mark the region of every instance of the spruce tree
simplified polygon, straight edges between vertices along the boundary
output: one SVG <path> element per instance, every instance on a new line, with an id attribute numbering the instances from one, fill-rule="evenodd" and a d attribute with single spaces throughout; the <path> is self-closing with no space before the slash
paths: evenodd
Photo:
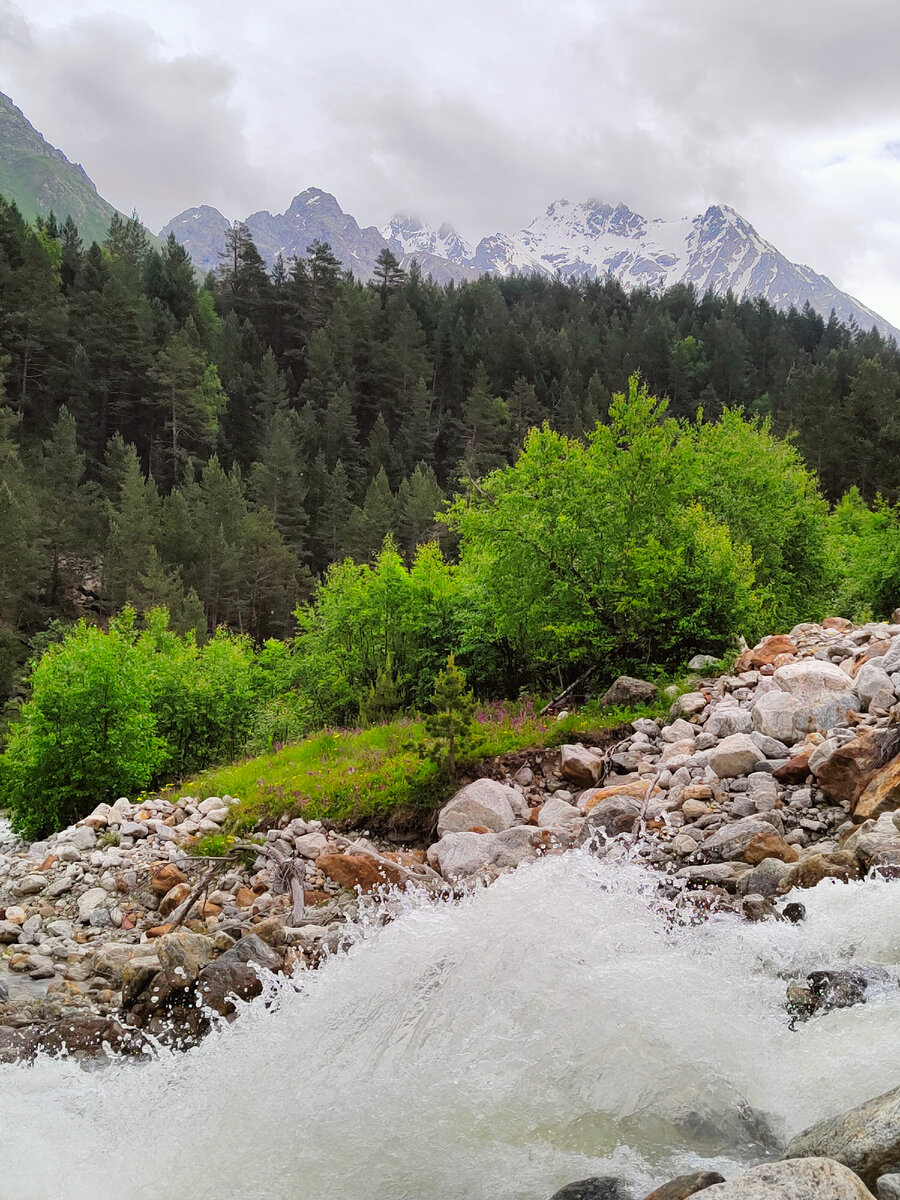
<path id="1" fill-rule="evenodd" d="M 441 747 L 446 743 L 447 761 L 450 775 L 455 781 L 457 774 L 457 752 L 472 730 L 475 708 L 475 699 L 471 692 L 466 690 L 466 675 L 456 666 L 455 657 L 451 654 L 447 660 L 446 666 L 437 677 L 430 701 L 434 711 L 425 718 L 425 730 Z"/>

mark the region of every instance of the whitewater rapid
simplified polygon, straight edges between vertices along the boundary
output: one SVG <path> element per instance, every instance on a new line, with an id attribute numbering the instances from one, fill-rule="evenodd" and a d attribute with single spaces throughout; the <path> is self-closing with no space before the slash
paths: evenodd
<path id="1" fill-rule="evenodd" d="M 163 1053 L 148 1062 L 88 1071 L 61 1059 L 0 1068 L 0 1200 L 147 1200 L 176 1195 L 203 1200 L 547 1200 L 561 1184 L 593 1174 L 622 1174 L 641 1192 L 683 1171 L 707 1166 L 728 1175 L 768 1154 L 799 1128 L 900 1084 L 900 993 L 818 1017 L 792 1031 L 783 1006 L 786 982 L 816 968 L 862 963 L 900 964 L 900 884 L 871 881 L 846 885 L 827 881 L 801 897 L 809 909 L 807 922 L 749 924 L 726 914 L 694 926 L 675 925 L 651 875 L 631 865 L 612 866 L 577 852 L 524 867 L 458 903 L 408 898 L 398 919 L 378 931 L 362 928 L 351 951 L 272 989 L 232 1024 L 188 1053 Z"/>

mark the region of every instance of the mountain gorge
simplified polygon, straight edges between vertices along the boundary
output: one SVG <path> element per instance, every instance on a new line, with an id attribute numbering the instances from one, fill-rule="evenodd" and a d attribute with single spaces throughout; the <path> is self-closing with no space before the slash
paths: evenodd
<path id="1" fill-rule="evenodd" d="M 808 304 L 826 317 L 831 313 L 866 330 L 874 327 L 887 337 L 900 337 L 897 328 L 808 266 L 793 263 L 731 207 L 715 205 L 698 215 L 674 220 L 648 219 L 622 204 L 613 207 L 592 199 L 578 204 L 560 199 L 518 233 L 485 236 L 473 248 L 448 223 L 434 229 L 408 215 L 396 215 L 384 228 L 362 227 L 329 193 L 311 187 L 296 196 L 285 213 L 254 212 L 245 220 L 259 251 L 270 267 L 279 255 L 286 259 L 303 256 L 314 240 L 328 242 L 344 267 L 363 280 L 372 276 L 379 253 L 389 248 L 406 267 L 414 260 L 439 283 L 491 275 L 535 274 L 566 279 L 614 277 L 628 289 L 647 288 L 656 293 L 677 284 L 689 284 L 699 292 L 763 298 L 781 310 Z M 202 271 L 217 268 L 229 222 L 217 209 L 203 206 L 183 211 L 162 229 L 162 238 L 172 232 Z"/>

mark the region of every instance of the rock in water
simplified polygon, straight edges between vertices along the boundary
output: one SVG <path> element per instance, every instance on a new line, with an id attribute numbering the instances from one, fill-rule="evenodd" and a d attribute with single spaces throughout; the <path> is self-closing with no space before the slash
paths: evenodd
<path id="1" fill-rule="evenodd" d="M 476 826 L 482 826 L 495 833 L 514 826 L 516 818 L 509 793 L 515 790 L 493 780 L 479 779 L 459 790 L 441 810 L 438 819 L 438 834 L 440 838 L 446 833 L 467 831 Z"/>
<path id="2" fill-rule="evenodd" d="M 840 1163 L 827 1158 L 817 1157 L 804 1159 L 794 1159 L 756 1167 L 730 1182 L 714 1185 L 700 1193 L 705 1200 L 872 1200 L 872 1195 L 857 1175 Z"/>
<path id="3" fill-rule="evenodd" d="M 589 1178 L 566 1185 L 552 1196 L 550 1200 L 632 1200 L 631 1193 L 625 1189 L 620 1179 L 610 1176 Z"/>
<path id="4" fill-rule="evenodd" d="M 644 1200 L 684 1200 L 693 1195 L 718 1183 L 725 1183 L 724 1177 L 717 1172 L 697 1172 L 680 1176 L 652 1191 Z"/>
<path id="5" fill-rule="evenodd" d="M 853 1170 L 873 1190 L 880 1175 L 900 1171 L 900 1088 L 896 1088 L 838 1116 L 817 1123 L 791 1140 L 784 1153 L 785 1160 L 822 1156 L 837 1160 Z"/>

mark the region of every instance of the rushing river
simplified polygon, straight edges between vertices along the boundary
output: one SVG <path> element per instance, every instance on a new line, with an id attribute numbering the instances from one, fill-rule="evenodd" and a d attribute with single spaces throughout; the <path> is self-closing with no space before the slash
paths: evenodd
<path id="1" fill-rule="evenodd" d="M 900 964 L 900 883 L 824 884 L 802 896 L 810 912 L 805 924 L 748 924 L 724 915 L 694 927 L 675 926 L 645 872 L 572 854 L 524 868 L 459 904 L 407 900 L 400 918 L 300 980 L 300 991 L 281 985 L 268 1011 L 261 997 L 240 1020 L 187 1054 L 163 1053 L 148 1063 L 88 1072 L 59 1059 L 0 1068 L 0 1199 L 8 1200 L 158 1200 L 160 1196 L 208 1200 L 545 1200 L 564 1183 L 593 1174 L 618 1173 L 634 1182 L 636 1195 L 674 1174 L 706 1166 L 727 1174 L 774 1151 L 779 1142 L 809 1123 L 899 1084 L 900 994 L 821 1016 L 792 1031 L 783 1007 L 786 980 L 814 968 L 853 963 Z"/>

